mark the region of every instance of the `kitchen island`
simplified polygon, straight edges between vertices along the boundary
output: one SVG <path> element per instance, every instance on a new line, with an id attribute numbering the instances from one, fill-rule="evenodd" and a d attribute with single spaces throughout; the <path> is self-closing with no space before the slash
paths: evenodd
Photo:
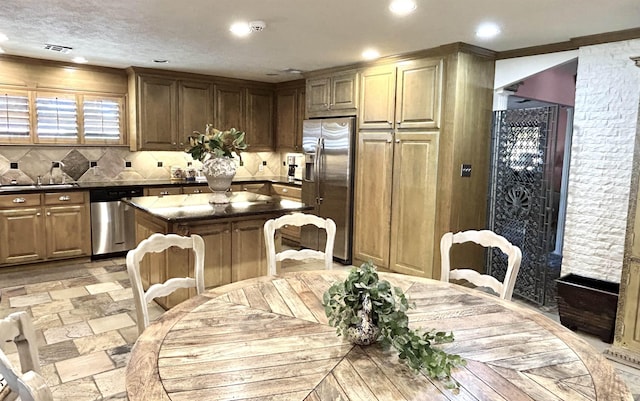
<path id="1" fill-rule="evenodd" d="M 263 226 L 267 220 L 292 212 L 300 212 L 313 209 L 300 202 L 278 199 L 263 195 L 243 191 L 230 193 L 230 203 L 218 205 L 208 203 L 212 194 L 191 194 L 135 197 L 125 201 L 135 208 L 136 230 L 136 244 L 154 233 L 187 235 L 197 234 L 203 237 L 205 244 L 205 286 L 209 288 L 263 275 L 267 273 Z M 150 255 L 141 262 L 141 277 L 145 290 L 151 285 L 175 277 L 193 276 L 193 256 L 190 251 L 171 247 L 168 251 L 155 255 Z M 196 294 L 194 289 L 181 289 L 166 297 L 155 299 L 163 308 L 170 308 Z"/>

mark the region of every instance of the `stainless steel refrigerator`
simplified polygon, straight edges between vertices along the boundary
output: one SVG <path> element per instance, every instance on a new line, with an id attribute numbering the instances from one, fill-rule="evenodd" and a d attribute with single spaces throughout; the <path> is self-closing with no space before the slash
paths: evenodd
<path id="1" fill-rule="evenodd" d="M 305 160 L 302 184 L 302 199 L 304 203 L 315 206 L 314 214 L 326 218 L 331 218 L 337 226 L 334 250 L 334 258 L 345 264 L 351 263 L 352 226 L 354 135 L 355 118 L 351 117 L 307 120 L 303 121 L 303 151 Z M 319 230 L 314 226 L 308 225 L 301 228 L 301 246 L 313 249 L 324 250 L 326 242 L 326 235 L 324 230 Z"/>

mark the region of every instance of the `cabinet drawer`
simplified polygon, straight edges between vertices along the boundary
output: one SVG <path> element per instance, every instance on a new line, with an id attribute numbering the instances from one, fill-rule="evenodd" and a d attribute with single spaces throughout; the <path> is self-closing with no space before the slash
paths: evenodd
<path id="1" fill-rule="evenodd" d="M 56 205 L 77 204 L 81 204 L 85 203 L 86 199 L 86 192 L 80 191 L 75 192 L 67 192 L 45 193 L 44 195 L 45 205 Z"/>
<path id="2" fill-rule="evenodd" d="M 279 184 L 272 184 L 272 192 L 280 196 L 295 199 L 301 199 L 301 188 L 299 187 L 290 186 Z"/>
<path id="3" fill-rule="evenodd" d="M 175 186 L 171 187 L 166 187 L 148 188 L 144 189 L 147 196 L 156 196 L 171 195 L 175 195 L 182 194 L 182 187 L 180 186 Z"/>
<path id="4" fill-rule="evenodd" d="M 41 206 L 41 201 L 40 194 L 38 193 L 36 194 L 26 194 L 4 195 L 0 195 L 0 207 L 4 208 L 11 207 L 11 208 L 18 207 L 24 207 Z"/>

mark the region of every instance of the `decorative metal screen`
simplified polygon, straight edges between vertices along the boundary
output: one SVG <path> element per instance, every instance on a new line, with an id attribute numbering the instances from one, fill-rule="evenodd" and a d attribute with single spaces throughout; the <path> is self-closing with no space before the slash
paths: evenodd
<path id="1" fill-rule="evenodd" d="M 551 224 L 552 180 L 557 114 L 557 106 L 519 109 L 495 112 L 492 139 L 492 167 L 490 179 L 489 220 L 489 228 L 507 239 L 521 249 L 523 257 L 514 292 L 517 295 L 541 305 L 555 302 L 555 279 L 559 275 L 549 269 L 549 254 L 553 247 L 554 229 Z M 502 281 L 507 267 L 507 257 L 499 250 L 494 250 L 488 253 L 487 262 L 487 272 Z"/>

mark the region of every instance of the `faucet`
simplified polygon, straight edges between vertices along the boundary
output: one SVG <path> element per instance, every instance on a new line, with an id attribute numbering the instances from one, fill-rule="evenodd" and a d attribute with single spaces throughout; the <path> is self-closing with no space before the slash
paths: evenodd
<path id="1" fill-rule="evenodd" d="M 52 162 L 51 167 L 49 171 L 50 178 L 49 179 L 49 184 L 55 184 L 55 182 L 53 176 L 53 169 L 57 167 L 58 168 L 64 167 L 65 166 L 63 162 L 62 161 L 58 161 L 56 162 Z M 62 175 L 62 179 L 61 183 L 64 184 L 65 182 L 65 177 L 63 173 Z"/>

